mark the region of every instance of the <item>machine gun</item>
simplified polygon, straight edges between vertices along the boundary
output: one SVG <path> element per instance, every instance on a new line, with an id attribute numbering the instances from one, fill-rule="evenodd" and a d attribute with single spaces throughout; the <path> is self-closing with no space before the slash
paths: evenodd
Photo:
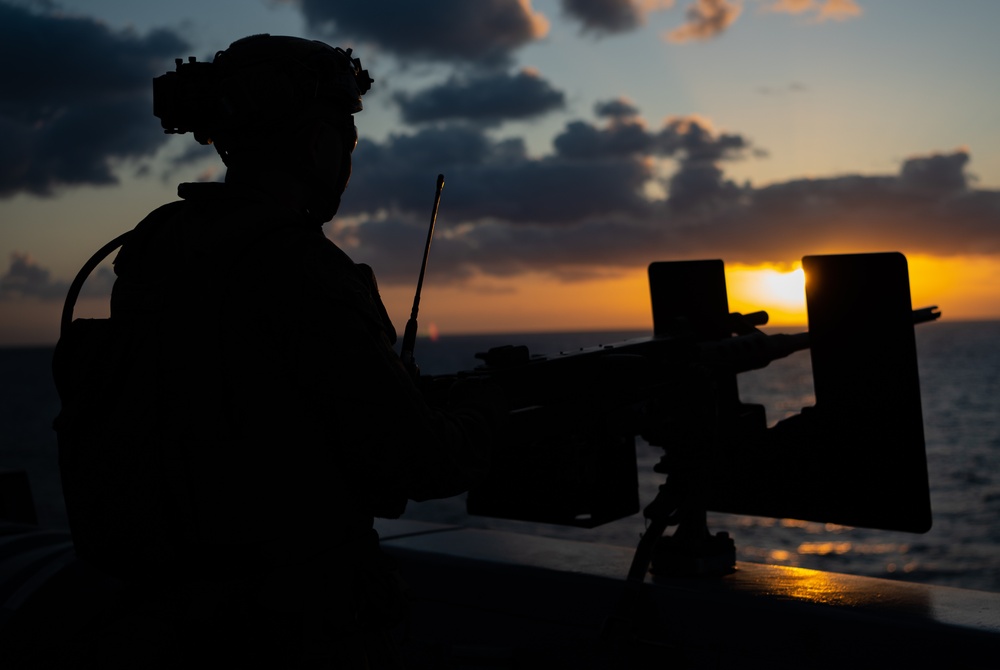
<path id="1" fill-rule="evenodd" d="M 736 553 L 731 539 L 709 535 L 705 519 L 707 510 L 917 532 L 930 529 L 931 515 L 913 325 L 940 317 L 935 307 L 912 311 L 906 260 L 900 253 L 811 256 L 803 259 L 810 331 L 791 335 L 768 335 L 757 329 L 767 322 L 767 314 L 730 314 L 723 265 L 719 260 L 653 263 L 649 269 L 654 326 L 653 336 L 547 356 L 533 356 L 526 347 L 503 346 L 478 355 L 483 366 L 431 381 L 450 382 L 457 376 L 486 378 L 505 390 L 511 403 L 512 434 L 496 457 L 490 480 L 469 492 L 467 507 L 471 514 L 577 526 L 593 527 L 639 511 L 635 443 L 638 436 L 665 451 L 655 470 L 668 476 L 657 497 L 644 511 L 649 523 L 632 568 L 640 580 L 651 560 L 654 572 L 724 572 L 733 568 Z M 811 350 L 816 405 L 769 428 L 763 406 L 741 403 L 735 377 L 805 348 Z M 679 526 L 672 536 L 660 537 L 667 526 Z"/>

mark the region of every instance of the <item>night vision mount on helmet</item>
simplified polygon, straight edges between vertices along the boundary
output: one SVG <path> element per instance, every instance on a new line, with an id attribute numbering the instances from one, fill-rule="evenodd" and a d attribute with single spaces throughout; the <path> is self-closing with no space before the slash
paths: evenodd
<path id="1" fill-rule="evenodd" d="M 159 118 L 166 133 L 177 134 L 191 132 L 200 144 L 212 144 L 220 133 L 245 132 L 272 132 L 306 114 L 321 113 L 344 118 L 362 110 L 361 96 L 369 90 L 373 81 L 352 51 L 301 38 L 262 34 L 241 39 L 216 54 L 213 62 L 200 62 L 194 57 L 176 60 L 176 70 L 153 79 L 154 115 Z"/>

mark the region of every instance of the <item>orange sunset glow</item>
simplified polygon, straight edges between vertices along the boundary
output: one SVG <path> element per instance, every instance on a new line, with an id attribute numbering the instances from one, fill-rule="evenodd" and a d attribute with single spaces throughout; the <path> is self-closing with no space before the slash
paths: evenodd
<path id="1" fill-rule="evenodd" d="M 566 283 L 538 273 L 503 281 L 482 277 L 463 285 L 428 284 L 424 287 L 419 312 L 420 335 L 434 338 L 456 334 L 622 330 L 651 331 L 652 323 L 647 274 L 644 267 L 630 272 Z M 1000 317 L 1000 265 L 990 256 L 939 257 L 916 255 L 908 256 L 912 307 L 939 306 L 946 321 L 992 320 Z M 729 310 L 745 313 L 767 311 L 771 327 L 801 328 L 807 325 L 804 290 L 804 277 L 800 262 L 786 264 L 726 265 Z M 18 304 L 0 302 L 0 319 L 18 326 L 10 329 L 5 344 L 54 343 L 57 337 L 60 302 L 34 301 Z M 413 301 L 413 288 L 405 285 L 382 287 L 382 297 L 399 331 L 405 323 Z M 78 302 L 77 316 L 98 317 L 107 315 L 107 298 L 89 297 Z"/>
<path id="2" fill-rule="evenodd" d="M 615 277 L 566 284 L 538 275 L 500 284 L 487 281 L 468 287 L 426 286 L 421 303 L 421 334 L 435 336 L 474 333 L 587 331 L 591 330 L 652 330 L 647 273 L 644 268 Z M 918 255 L 908 258 L 913 308 L 938 305 L 946 320 L 991 320 L 1000 314 L 995 298 L 1000 292 L 1000 266 L 990 257 L 962 257 L 940 258 Z M 747 313 L 763 310 L 769 314 L 769 326 L 799 328 L 807 326 L 804 286 L 805 277 L 799 261 L 785 265 L 764 264 L 752 266 L 735 264 L 726 268 L 729 310 Z M 412 299 L 412 290 L 406 287 L 383 289 L 383 295 L 394 319 L 401 324 Z"/>

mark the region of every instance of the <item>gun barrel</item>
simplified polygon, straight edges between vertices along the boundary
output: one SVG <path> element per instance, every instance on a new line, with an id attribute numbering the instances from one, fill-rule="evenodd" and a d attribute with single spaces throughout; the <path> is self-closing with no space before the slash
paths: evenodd
<path id="1" fill-rule="evenodd" d="M 738 373 L 764 368 L 772 361 L 784 358 L 793 353 L 810 348 L 810 338 L 808 332 L 793 334 L 780 334 L 768 335 L 761 333 L 755 333 L 704 344 L 700 345 L 700 353 L 706 363 Z M 936 305 L 912 310 L 914 325 L 931 322 L 940 318 L 941 314 Z"/>
<path id="2" fill-rule="evenodd" d="M 938 319 L 941 317 L 941 313 L 936 305 L 934 306 L 925 307 L 913 310 L 913 320 L 914 324 L 927 323 Z"/>
<path id="3" fill-rule="evenodd" d="M 551 403 L 594 402 L 597 398 L 606 403 L 629 402 L 649 391 L 659 392 L 670 385 L 669 378 L 690 366 L 709 368 L 722 372 L 736 374 L 764 368 L 774 361 L 811 347 L 809 332 L 768 334 L 759 331 L 748 334 L 697 343 L 685 338 L 656 336 L 640 338 L 549 355 L 532 355 L 525 346 L 501 346 L 476 355 L 485 363 L 474 370 L 456 374 L 489 378 L 509 393 L 512 406 L 516 408 L 544 406 Z M 934 306 L 912 311 L 915 324 L 932 321 L 940 317 Z M 439 378 L 453 378 L 455 375 L 443 375 Z"/>

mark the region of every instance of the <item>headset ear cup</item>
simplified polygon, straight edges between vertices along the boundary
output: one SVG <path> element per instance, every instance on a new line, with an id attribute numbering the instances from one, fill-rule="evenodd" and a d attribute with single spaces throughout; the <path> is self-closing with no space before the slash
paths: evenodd
<path id="1" fill-rule="evenodd" d="M 308 210 L 313 218 L 325 222 L 333 218 L 339 208 L 341 197 L 347 186 L 352 172 L 352 163 L 353 133 L 350 138 L 351 144 L 345 144 L 347 137 L 337 126 L 328 122 L 320 122 L 308 131 L 307 140 L 309 148 L 308 160 L 311 160 L 311 168 L 304 174 L 310 189 Z"/>
<path id="2" fill-rule="evenodd" d="M 352 154 L 348 151 L 345 150 L 342 157 L 338 181 L 339 191 L 341 194 L 346 191 L 352 172 Z"/>
<path id="3" fill-rule="evenodd" d="M 352 172 L 352 153 L 356 139 L 355 132 L 352 123 L 351 132 L 344 132 L 339 128 L 329 123 L 322 123 L 315 136 L 316 165 L 327 181 L 326 187 L 333 189 L 340 195 L 345 191 Z M 327 166 L 330 159 L 338 161 L 336 173 L 332 175 Z"/>
<path id="4" fill-rule="evenodd" d="M 336 179 L 332 184 L 322 178 L 316 188 L 318 189 L 314 197 L 322 205 L 314 212 L 325 222 L 333 218 L 339 209 L 343 193 L 345 192 L 352 173 L 352 161 L 351 154 L 345 151 L 342 158 Z"/>

